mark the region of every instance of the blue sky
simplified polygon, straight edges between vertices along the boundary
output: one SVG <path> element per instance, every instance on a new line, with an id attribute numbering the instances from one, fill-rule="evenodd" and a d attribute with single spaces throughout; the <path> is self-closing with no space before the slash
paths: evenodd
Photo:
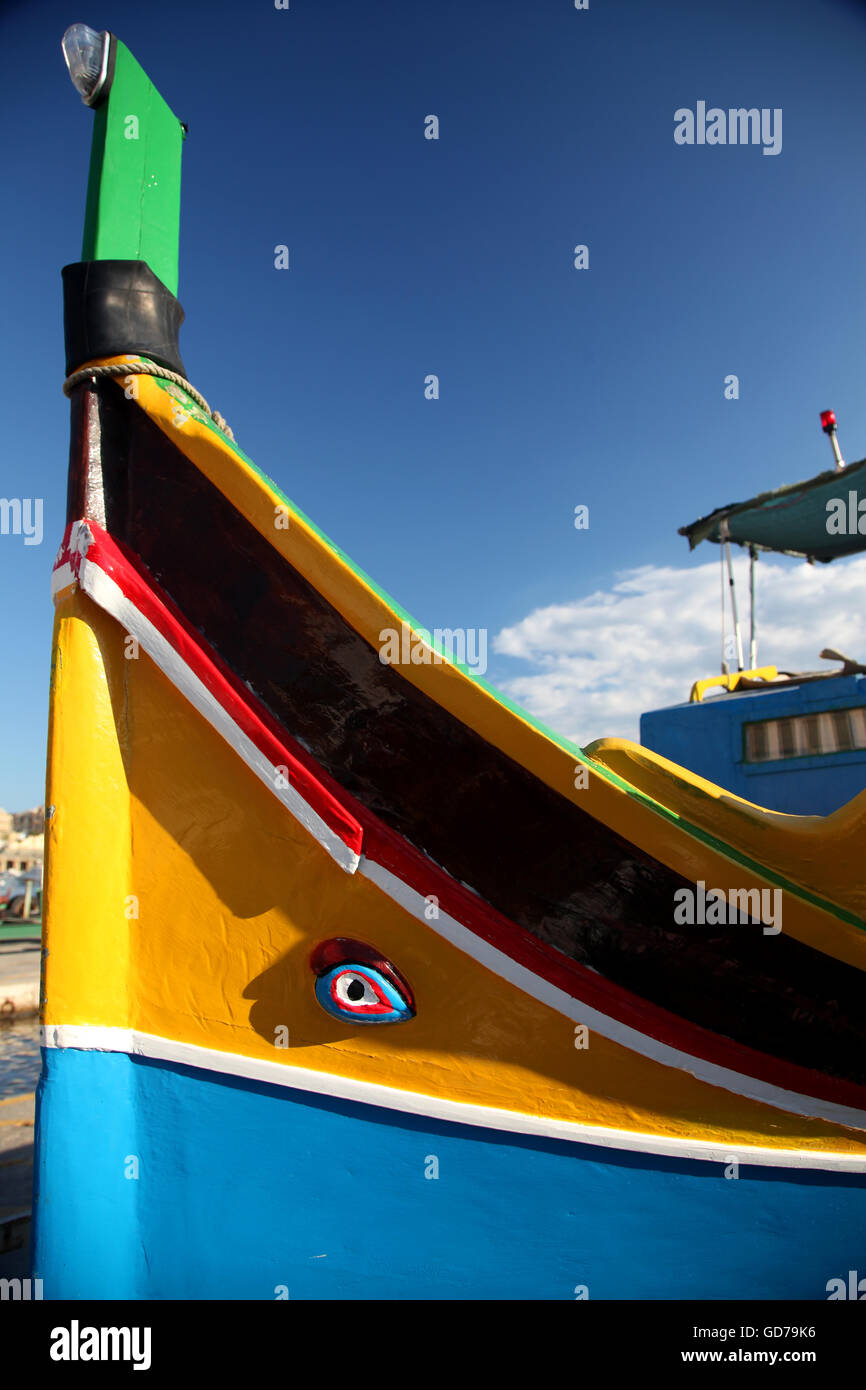
<path id="1" fill-rule="evenodd" d="M 491 639 L 490 677 L 579 738 L 634 732 L 635 709 L 686 695 L 688 682 L 718 665 L 708 547 L 690 557 L 675 528 L 720 504 L 830 466 L 817 412 L 835 407 L 846 458 L 866 454 L 866 174 L 866 6 L 849 0 L 739 0 L 713 5 L 686 0 L 592 0 L 586 12 L 566 0 L 448 2 L 292 0 L 286 12 L 266 3 L 5 4 L 2 11 L 5 216 L 1 226 L 7 330 L 1 343 L 5 430 L 0 495 L 45 498 L 43 545 L 0 535 L 6 669 L 0 692 L 0 805 L 15 810 L 42 800 L 51 618 L 49 576 L 64 517 L 69 407 L 60 390 L 63 362 L 60 266 L 79 258 L 92 119 L 67 79 L 59 43 L 74 20 L 117 32 L 191 129 L 185 147 L 179 296 L 187 315 L 180 342 L 191 380 L 230 422 L 241 445 L 312 518 L 426 626 L 487 628 Z M 864 642 L 854 560 L 800 585 L 804 617 L 770 608 L 783 627 L 778 650 L 812 652 L 813 641 Z M 677 146 L 673 113 L 697 104 L 783 109 L 783 145 L 776 157 L 754 146 Z M 844 631 L 827 632 L 828 582 L 847 567 Z M 291 270 L 274 270 L 274 245 L 290 246 Z M 573 269 L 574 245 L 589 246 L 589 270 Z M 589 530 L 573 529 L 576 504 L 590 506 Z M 427 374 L 439 375 L 440 400 L 424 399 Z M 727 374 L 739 376 L 740 399 L 723 399 Z M 439 116 L 440 140 L 424 139 L 426 115 Z M 794 593 L 775 575 L 768 594 Z"/>

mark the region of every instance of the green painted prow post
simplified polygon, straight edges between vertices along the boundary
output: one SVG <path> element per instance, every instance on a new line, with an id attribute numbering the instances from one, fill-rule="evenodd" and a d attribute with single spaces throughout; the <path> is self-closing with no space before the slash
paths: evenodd
<path id="1" fill-rule="evenodd" d="M 62 48 L 71 77 L 84 102 L 96 110 L 89 174 L 82 261 L 133 260 L 144 261 L 172 294 L 177 296 L 181 166 L 181 153 L 185 129 L 128 49 L 110 33 L 99 33 L 82 24 L 74 24 L 63 35 Z"/>

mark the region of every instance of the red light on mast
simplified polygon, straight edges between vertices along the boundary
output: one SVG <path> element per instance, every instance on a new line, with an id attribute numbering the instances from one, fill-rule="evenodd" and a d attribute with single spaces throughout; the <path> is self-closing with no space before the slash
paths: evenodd
<path id="1" fill-rule="evenodd" d="M 837 423 L 834 411 L 827 410 L 819 413 L 823 432 L 827 435 L 832 447 L 836 469 L 841 470 L 846 466 L 842 457 L 837 437 Z"/>

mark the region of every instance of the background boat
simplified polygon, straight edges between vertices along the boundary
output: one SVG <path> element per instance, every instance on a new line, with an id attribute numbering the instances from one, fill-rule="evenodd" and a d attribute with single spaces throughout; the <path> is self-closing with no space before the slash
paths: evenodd
<path id="1" fill-rule="evenodd" d="M 793 555 L 814 564 L 862 553 L 866 546 L 866 524 L 857 509 L 866 459 L 846 466 L 837 442 L 835 413 L 827 411 L 820 417 L 834 447 L 835 467 L 801 483 L 793 484 L 717 510 L 682 530 L 693 548 L 705 540 L 719 543 L 722 568 L 722 643 L 725 648 L 726 614 L 730 594 L 731 660 L 723 662 L 723 675 L 695 681 L 688 702 L 643 714 L 641 721 L 641 744 L 747 800 L 774 810 L 798 814 L 828 814 L 855 798 L 866 787 L 866 667 L 830 648 L 820 652 L 820 658 L 840 664 L 811 671 L 780 671 L 773 665 L 758 668 L 755 578 L 759 551 Z M 748 660 L 744 653 L 730 548 L 733 541 L 750 555 L 750 602 Z M 772 631 L 761 640 L 771 654 L 776 635 Z"/>

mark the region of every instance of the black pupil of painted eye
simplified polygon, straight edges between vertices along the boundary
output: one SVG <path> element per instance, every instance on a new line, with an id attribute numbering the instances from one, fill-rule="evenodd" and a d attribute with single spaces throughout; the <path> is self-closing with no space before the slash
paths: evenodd
<path id="1" fill-rule="evenodd" d="M 349 999 L 353 1001 L 357 1001 L 364 997 L 364 986 L 359 980 L 353 980 L 347 986 L 346 993 Z"/>

